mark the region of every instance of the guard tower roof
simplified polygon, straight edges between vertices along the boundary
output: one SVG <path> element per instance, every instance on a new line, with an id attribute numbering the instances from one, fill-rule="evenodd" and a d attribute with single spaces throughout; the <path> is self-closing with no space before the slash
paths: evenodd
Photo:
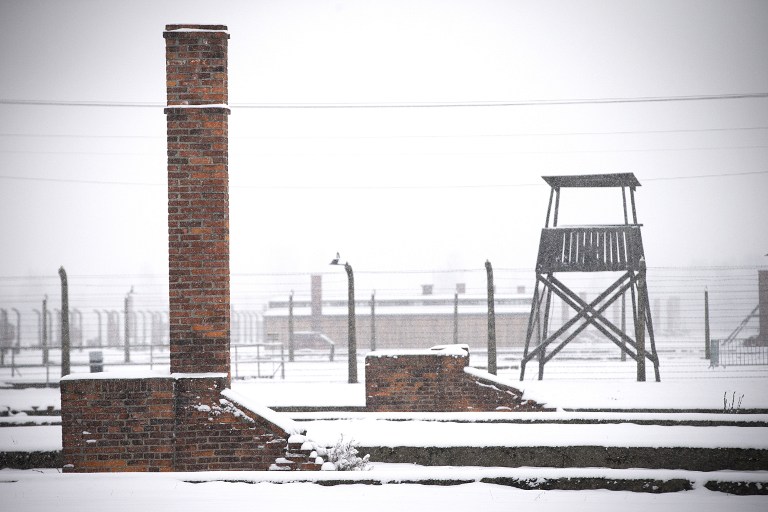
<path id="1" fill-rule="evenodd" d="M 639 187 L 640 183 L 633 173 L 613 173 L 609 174 L 570 175 L 566 176 L 545 176 L 541 177 L 553 188 L 590 187 Z"/>

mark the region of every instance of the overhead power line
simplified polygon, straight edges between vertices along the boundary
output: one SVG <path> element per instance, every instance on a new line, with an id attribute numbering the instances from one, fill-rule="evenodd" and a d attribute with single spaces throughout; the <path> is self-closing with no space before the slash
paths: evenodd
<path id="1" fill-rule="evenodd" d="M 730 284 L 734 284 L 734 274 L 725 275 L 714 271 L 748 271 L 748 274 L 740 273 L 735 276 L 745 276 L 749 279 L 742 282 L 756 283 L 755 270 L 768 270 L 768 266 L 763 264 L 755 265 L 673 265 L 647 266 L 648 270 L 660 271 L 664 272 L 664 283 L 669 282 L 671 278 L 705 281 L 719 280 Z M 141 279 L 167 281 L 168 273 L 114 273 L 72 274 L 71 278 L 97 280 L 102 287 L 122 286 L 124 280 Z M 447 268 L 443 267 L 398 269 L 365 269 L 355 270 L 355 274 L 401 274 L 476 273 L 485 274 L 485 270 L 481 263 L 477 267 L 459 268 Z M 231 278 L 298 277 L 304 277 L 318 272 L 310 271 L 284 271 L 280 272 L 233 272 Z M 0 275 L 0 281 L 27 281 L 34 280 L 43 281 L 47 280 L 58 286 L 60 278 L 53 272 L 48 275 Z M 532 271 L 532 267 L 503 267 L 493 268 L 500 273 L 521 274 L 527 276 Z M 688 285 L 684 284 L 680 287 L 699 289 L 699 285 L 695 283 Z M 271 281 L 267 284 L 280 284 L 282 281 Z M 152 284 L 141 283 L 140 287 L 152 286 Z M 115 280 L 115 283 L 106 283 L 105 280 Z M 584 277 L 588 282 L 593 277 Z M 263 285 L 264 281 L 256 281 Z M 708 274 L 700 277 L 701 273 Z"/>
<path id="2" fill-rule="evenodd" d="M 167 183 L 151 182 L 132 182 L 114 181 L 92 180 L 69 179 L 65 178 L 43 178 L 19 176 L 0 176 L 0 180 L 23 181 L 43 182 L 64 183 L 86 184 L 103 185 L 137 186 L 165 186 Z"/>
<path id="3" fill-rule="evenodd" d="M 338 152 L 313 151 L 263 152 L 238 152 L 239 155 L 254 156 L 279 156 L 283 155 L 300 156 L 320 155 L 329 156 L 353 156 L 396 155 L 407 156 L 411 155 L 428 156 L 501 156 L 524 155 L 582 154 L 597 153 L 643 153 L 666 152 L 708 151 L 768 149 L 768 145 L 742 145 L 740 146 L 703 146 L 672 148 L 640 148 L 606 149 L 533 150 L 483 151 L 456 151 L 452 152 L 432 151 L 362 151 L 354 152 L 348 151 Z M 107 151 L 51 151 L 29 150 L 6 150 L 0 149 L 0 154 L 44 155 L 101 156 L 134 156 L 163 157 L 167 155 L 166 151 L 145 152 Z"/>
<path id="4" fill-rule="evenodd" d="M 248 135 L 242 136 L 230 135 L 230 140 L 238 140 L 242 139 L 253 140 L 360 140 L 417 139 L 472 139 L 495 138 L 534 137 L 590 136 L 606 136 L 652 134 L 697 133 L 745 131 L 768 130 L 768 126 L 755 126 L 753 127 L 729 127 L 678 129 L 639 130 L 595 131 L 551 132 L 533 132 L 462 134 L 393 134 L 371 135 Z M 53 133 L 0 133 L 0 137 L 17 138 L 51 138 L 74 139 L 139 139 L 166 140 L 166 135 L 110 134 L 75 134 Z"/>
<path id="5" fill-rule="evenodd" d="M 768 92 L 740 93 L 705 95 L 663 96 L 587 98 L 502 101 L 468 101 L 446 102 L 359 102 L 299 103 L 231 103 L 229 108 L 259 109 L 356 109 L 379 108 L 456 108 L 499 107 L 599 104 L 645 103 L 691 101 L 727 100 L 768 98 Z M 0 98 L 0 104 L 13 105 L 81 107 L 163 108 L 169 105 L 161 102 L 131 102 L 56 100 L 31 100 Z"/>
<path id="6" fill-rule="evenodd" d="M 233 189 L 282 190 L 430 190 L 516 188 L 545 186 L 545 183 L 529 183 L 491 184 L 423 185 L 274 185 L 237 185 L 229 187 Z M 166 186 L 166 183 L 154 182 L 132 182 L 70 179 L 64 178 L 46 178 L 15 176 L 0 176 L 0 180 L 49 182 L 62 183 L 151 187 Z M 705 174 L 686 176 L 675 176 L 651 178 L 643 178 L 642 182 L 686 180 L 768 174 L 768 170 L 739 172 Z"/>
<path id="7" fill-rule="evenodd" d="M 12 99 L 0 98 L 0 104 L 9 105 L 34 106 L 50 106 L 73 107 L 107 107 L 111 108 L 116 107 L 143 108 L 161 108 L 167 106 L 163 103 L 159 102 L 127 102 L 105 101 L 89 101 L 67 100 L 38 100 Z"/>
<path id="8" fill-rule="evenodd" d="M 316 109 L 323 108 L 335 109 L 344 108 L 458 108 L 491 107 L 544 106 L 571 105 L 643 103 L 687 101 L 722 100 L 768 98 L 768 93 L 749 93 L 743 94 L 703 95 L 681 96 L 604 98 L 565 99 L 543 100 L 495 101 L 430 102 L 402 102 L 380 103 L 252 103 L 232 104 L 236 108 L 250 108 L 257 109 L 280 108 L 312 108 Z"/>
<path id="9" fill-rule="evenodd" d="M 690 176 L 661 177 L 653 178 L 644 178 L 643 182 L 644 181 L 670 181 L 681 180 L 696 179 L 711 178 L 722 177 L 739 176 L 761 174 L 768 174 L 768 171 L 752 171 L 750 172 L 722 173 Z"/>

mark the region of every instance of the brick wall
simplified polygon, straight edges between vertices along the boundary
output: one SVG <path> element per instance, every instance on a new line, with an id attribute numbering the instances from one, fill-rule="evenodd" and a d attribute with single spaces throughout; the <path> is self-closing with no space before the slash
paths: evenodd
<path id="1" fill-rule="evenodd" d="M 534 411 L 545 410 L 543 406 L 531 400 L 524 400 L 520 390 L 496 381 L 492 375 L 481 372 L 468 373 L 469 349 L 464 345 L 450 345 L 443 348 L 417 351 L 379 351 L 368 353 L 365 362 L 366 408 L 373 412 L 404 412 L 517 411 Z"/>
<path id="2" fill-rule="evenodd" d="M 204 25 L 172 24 L 165 27 L 164 37 L 166 41 L 166 67 L 167 105 L 203 105 L 228 103 L 228 38 L 227 27 L 223 25 Z"/>
<path id="3" fill-rule="evenodd" d="M 166 45 L 167 100 L 168 208 L 171 373 L 210 372 L 229 373 L 230 303 L 228 172 L 228 121 L 229 109 L 224 106 L 227 101 L 227 54 L 228 36 L 225 25 L 167 25 L 164 34 Z"/>
<path id="4" fill-rule="evenodd" d="M 160 377 L 140 379 L 85 379 L 73 380 L 61 379 L 63 458 L 66 471 L 89 472 L 130 471 L 171 471 L 173 467 L 173 443 L 175 420 L 173 393 L 173 379 Z"/>
<path id="5" fill-rule="evenodd" d="M 176 382 L 176 450 L 175 471 L 253 470 L 266 471 L 280 457 L 284 456 L 289 436 L 285 431 L 228 399 L 222 398 L 220 391 L 224 388 L 225 378 L 179 378 Z"/>
<path id="6" fill-rule="evenodd" d="M 79 378 L 76 374 L 61 380 L 62 408 L 63 459 L 66 472 L 167 471 L 268 470 L 277 459 L 285 456 L 289 434 L 283 429 L 221 394 L 226 384 L 226 376 L 163 376 L 147 378 L 92 378 L 88 375 Z"/>

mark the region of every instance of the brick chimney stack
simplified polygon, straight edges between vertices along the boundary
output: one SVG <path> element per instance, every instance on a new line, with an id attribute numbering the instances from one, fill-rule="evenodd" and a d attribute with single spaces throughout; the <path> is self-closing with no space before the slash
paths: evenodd
<path id="1" fill-rule="evenodd" d="M 170 368 L 172 373 L 226 373 L 229 382 L 230 302 L 228 171 L 228 102 L 227 50 L 229 35 L 224 25 L 167 25 L 164 34 L 166 43 L 167 104 L 168 204 L 170 327 Z"/>

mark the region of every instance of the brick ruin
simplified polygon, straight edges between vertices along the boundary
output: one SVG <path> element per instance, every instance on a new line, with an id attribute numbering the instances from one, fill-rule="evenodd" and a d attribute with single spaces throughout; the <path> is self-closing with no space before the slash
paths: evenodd
<path id="1" fill-rule="evenodd" d="M 170 375 L 113 373 L 69 375 L 61 380 L 63 456 L 66 472 L 319 469 L 301 448 L 303 430 L 293 422 L 259 406 L 253 406 L 230 390 L 230 337 L 229 256 L 227 47 L 229 36 L 225 25 L 167 25 L 165 30 L 167 83 L 168 211 L 170 331 Z"/>
<path id="2" fill-rule="evenodd" d="M 552 411 L 532 400 L 523 399 L 523 392 L 498 380 L 494 375 L 469 367 L 469 348 L 465 345 L 443 345 L 424 350 L 378 351 L 367 353 L 365 361 L 366 409 L 372 412 L 519 412 Z"/>

